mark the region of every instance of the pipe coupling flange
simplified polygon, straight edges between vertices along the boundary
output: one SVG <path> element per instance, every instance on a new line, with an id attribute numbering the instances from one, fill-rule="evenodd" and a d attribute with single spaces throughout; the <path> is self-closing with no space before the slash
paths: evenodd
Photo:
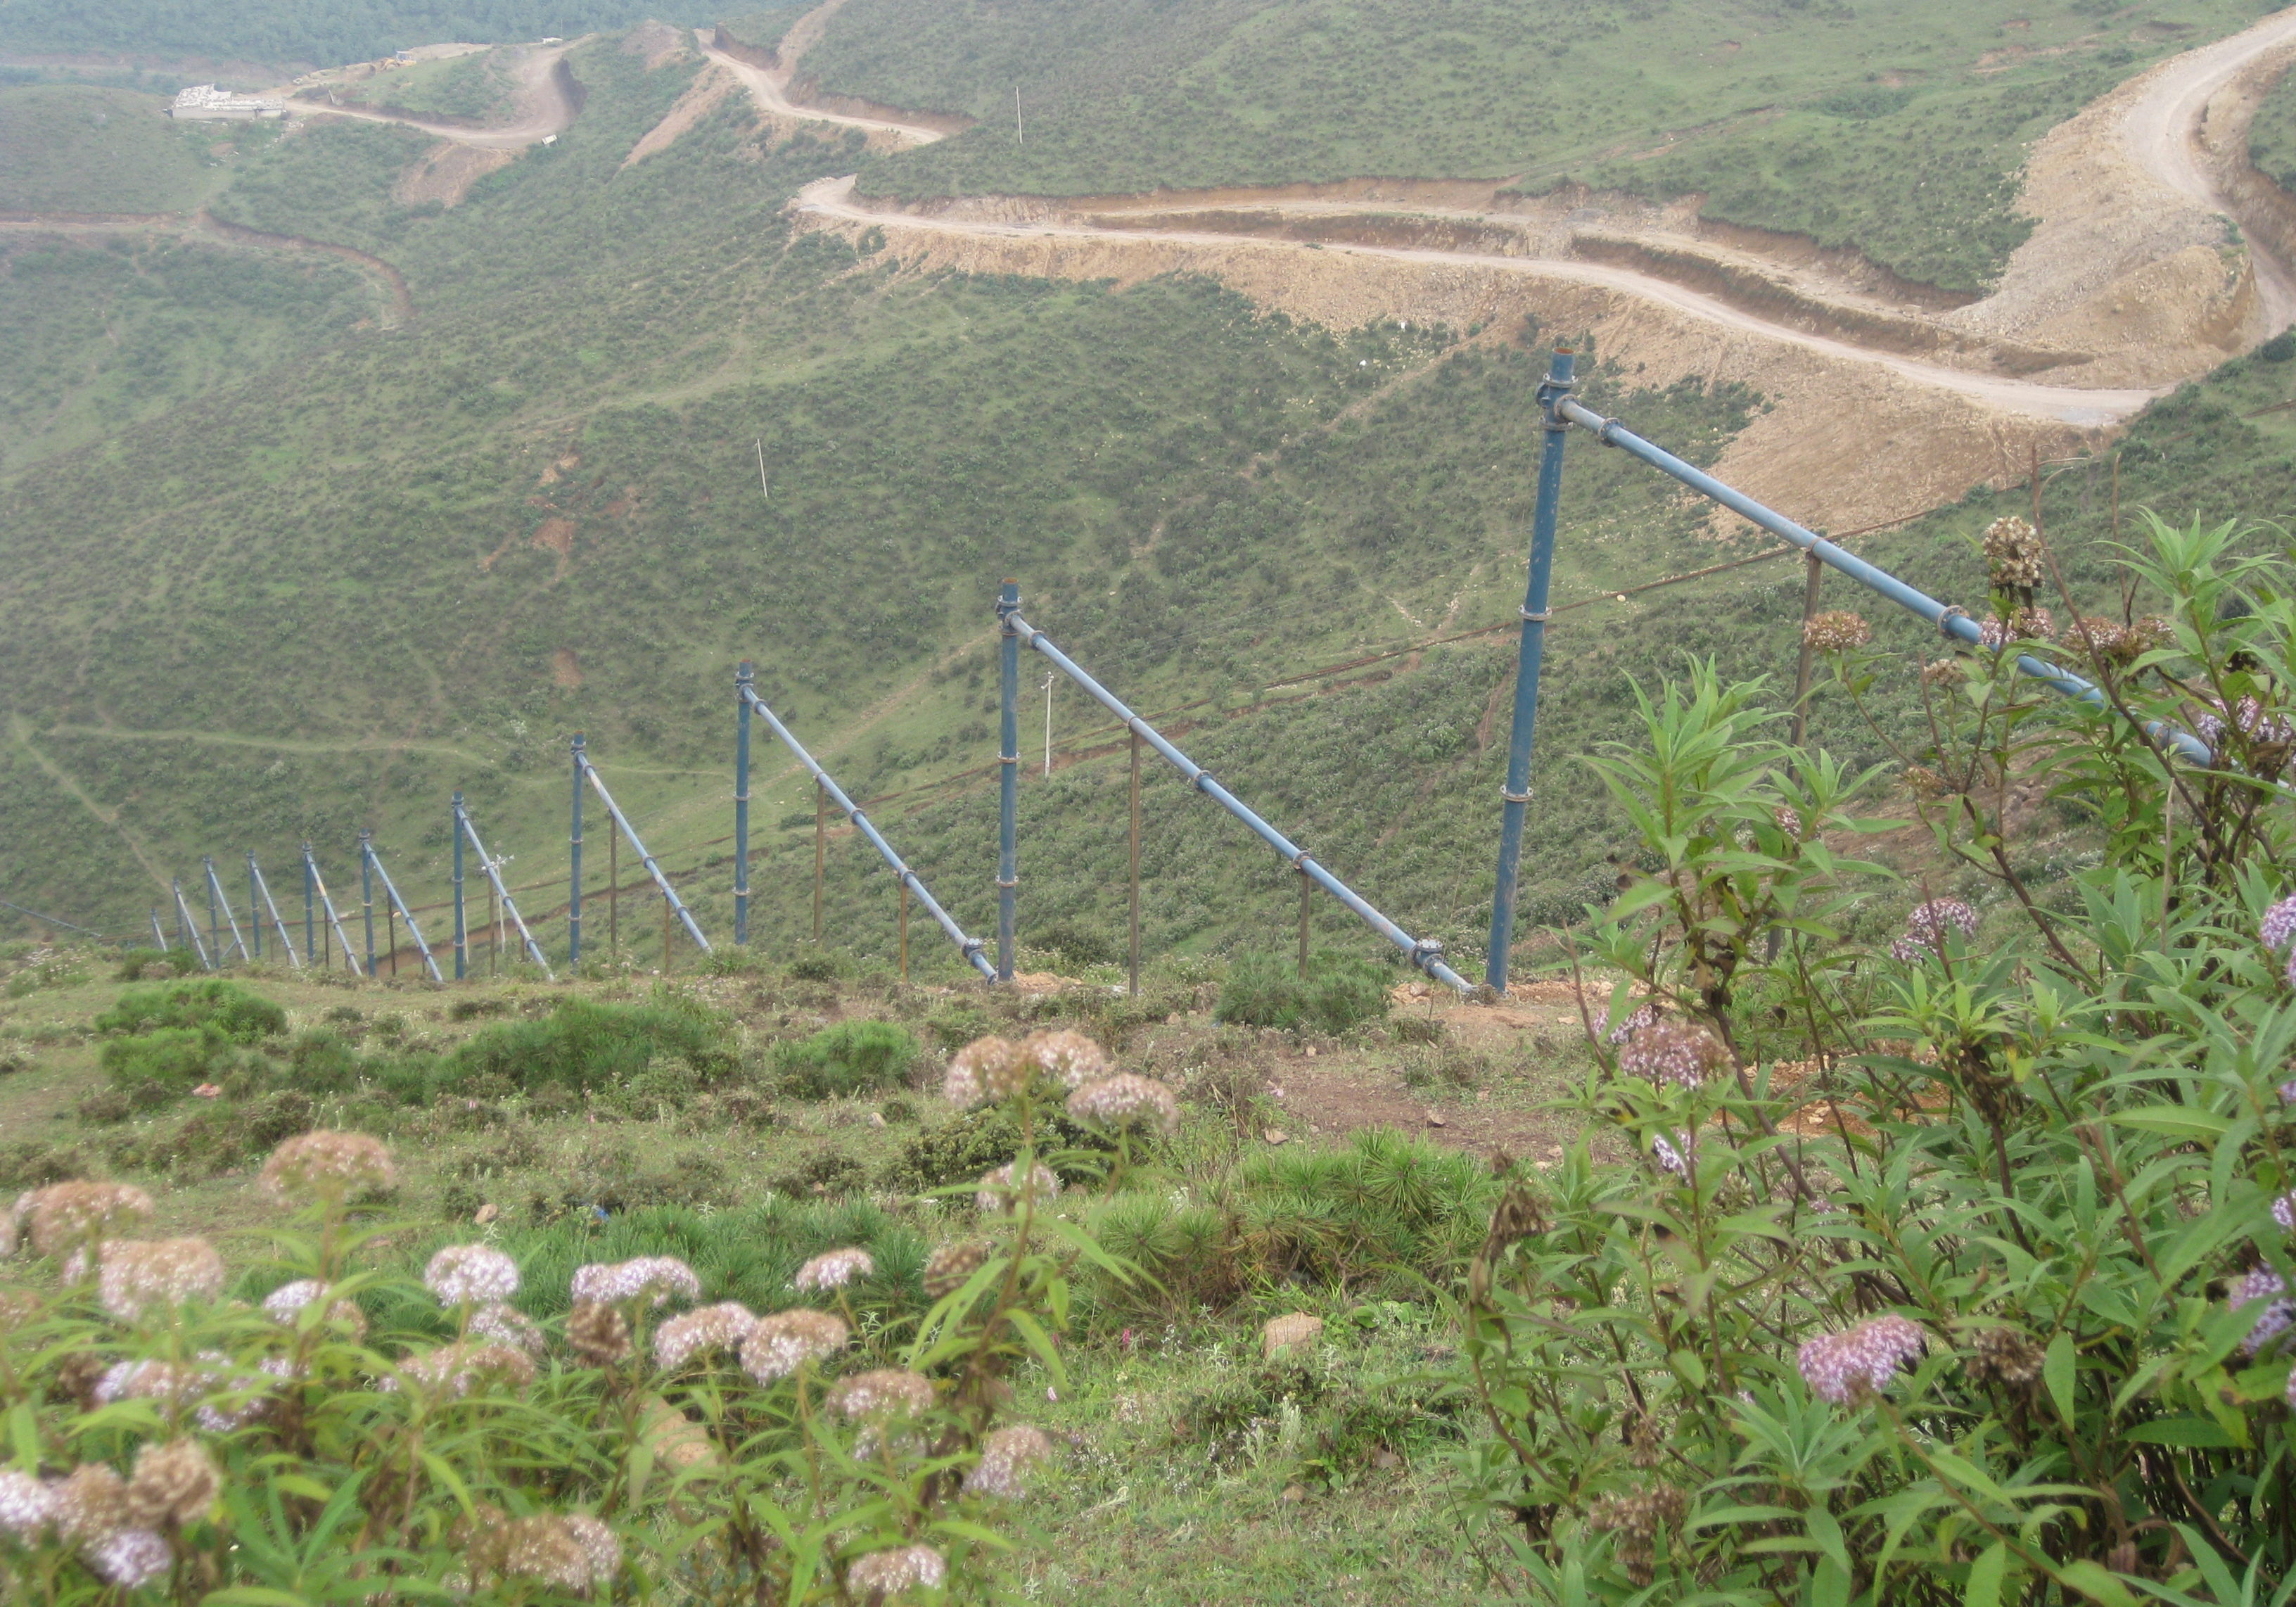
<path id="1" fill-rule="evenodd" d="M 1527 790 L 1519 793 L 1508 790 L 1503 785 L 1501 790 L 1503 800 L 1507 803 L 1526 805 L 1532 801 L 1532 793 Z"/>
<path id="2" fill-rule="evenodd" d="M 1972 618 L 1964 609 L 1957 605 L 1947 605 L 1942 611 L 1937 622 L 1940 635 L 1949 640 L 1956 640 L 1949 627 L 1949 621 L 1956 617 L 1966 619 Z"/>
<path id="3" fill-rule="evenodd" d="M 987 946 L 985 939 L 978 937 L 967 937 L 960 945 L 960 952 L 968 957 L 982 953 Z"/>

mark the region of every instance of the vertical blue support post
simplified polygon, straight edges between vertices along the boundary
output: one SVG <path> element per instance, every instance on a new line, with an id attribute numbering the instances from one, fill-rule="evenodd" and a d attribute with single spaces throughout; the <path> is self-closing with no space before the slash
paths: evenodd
<path id="1" fill-rule="evenodd" d="M 572 738 L 572 793 L 570 839 L 570 934 L 569 969 L 578 968 L 581 929 L 582 813 L 586 760 L 585 737 L 578 734 Z"/>
<path id="2" fill-rule="evenodd" d="M 316 955 L 315 910 L 315 881 L 316 873 L 311 846 L 308 841 L 302 844 L 304 891 L 306 910 L 306 937 L 305 954 L 307 960 Z"/>
<path id="3" fill-rule="evenodd" d="M 453 873 L 455 977 L 458 982 L 466 979 L 467 932 L 464 891 L 463 797 L 459 790 L 452 794 Z"/>
<path id="4" fill-rule="evenodd" d="M 224 952 L 220 944 L 220 924 L 217 914 L 217 885 L 211 857 L 203 857 L 204 879 L 207 884 L 209 921 L 209 951 L 217 955 L 219 964 Z"/>
<path id="5" fill-rule="evenodd" d="M 1528 804 L 1537 708 L 1557 521 L 1567 423 L 1558 407 L 1572 389 L 1575 358 L 1572 351 L 1558 348 L 1553 354 L 1549 373 L 1536 393 L 1544 421 L 1545 442 L 1538 487 L 1522 621 L 1506 777 L 1503 789 L 1504 811 L 1485 981 L 1496 993 L 1505 993 L 1518 883 L 1519 865 Z"/>
<path id="6" fill-rule="evenodd" d="M 169 949 L 169 944 L 157 916 L 157 908 L 155 905 L 150 908 L 151 925 L 161 953 L 167 953 Z"/>
<path id="7" fill-rule="evenodd" d="M 749 897 L 749 816 L 752 715 L 751 695 L 756 674 L 752 661 L 743 660 L 738 666 L 736 678 L 737 721 L 736 781 L 734 797 L 735 874 L 734 884 L 734 940 L 737 946 L 748 945 Z"/>
<path id="8" fill-rule="evenodd" d="M 1013 976 L 1017 895 L 1017 719 L 1019 637 L 1013 622 L 1021 606 L 1018 583 L 1008 578 L 1003 585 L 996 608 L 1001 635 L 1000 799 L 996 980 L 1008 982 Z"/>
<path id="9" fill-rule="evenodd" d="M 259 961 L 262 955 L 262 928 L 259 900 L 258 876 L 255 854 L 250 849 L 247 856 L 250 883 L 250 926 L 251 944 L 250 959 Z"/>
<path id="10" fill-rule="evenodd" d="M 362 878 L 365 974 L 371 979 L 377 975 L 375 963 L 373 886 L 373 872 L 371 830 L 363 829 L 358 836 Z"/>

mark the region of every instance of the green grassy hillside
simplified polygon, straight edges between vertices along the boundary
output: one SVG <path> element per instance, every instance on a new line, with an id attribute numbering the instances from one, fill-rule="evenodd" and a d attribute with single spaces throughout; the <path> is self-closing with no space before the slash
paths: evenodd
<path id="1" fill-rule="evenodd" d="M 515 52 L 499 49 L 423 62 L 358 81 L 338 91 L 339 98 L 357 104 L 392 108 L 419 116 L 487 119 L 509 111 L 517 88 L 511 71 Z"/>
<path id="2" fill-rule="evenodd" d="M 947 142 L 871 163 L 865 187 L 903 196 L 993 193 L 1064 194 L 1367 177 L 1517 177 L 1539 187 L 1567 176 L 1647 193 L 1710 191 L 1709 215 L 1855 245 L 1907 276 L 1967 290 L 1988 282 L 2028 229 L 2014 213 L 2014 175 L 2030 136 L 2143 65 L 2255 20 L 2255 0 L 2159 0 L 2033 9 L 2005 0 L 1943 0 L 1916 7 L 1757 0 L 1611 6 L 1576 1 L 1420 0 L 1369 9 L 1331 0 L 947 4 L 940 0 L 855 0 L 838 12 L 802 69 L 831 91 L 980 118 L 979 126 Z"/>
<path id="3" fill-rule="evenodd" d="M 236 143 L 264 138 L 245 127 L 177 127 L 164 116 L 164 102 L 158 96 L 78 86 L 37 84 L 0 88 L 0 211 L 152 213 L 187 210 L 207 197 L 223 176 L 217 169 Z"/>
<path id="4" fill-rule="evenodd" d="M 129 424 L 240 383 L 341 333 L 376 310 L 369 284 L 355 269 L 327 258 L 287 259 L 163 235 L 116 235 L 106 239 L 12 232 L 0 235 L 0 469 L 14 467 L 107 437 Z"/>
<path id="5" fill-rule="evenodd" d="M 63 0 L 0 0 L 0 51 L 92 53 L 152 61 L 181 58 L 323 66 L 377 58 L 402 47 L 447 41 L 513 42 L 626 28 L 651 17 L 700 25 L 713 20 L 708 10 L 664 9 L 636 0 L 113 0 L 96 7 Z"/>
<path id="6" fill-rule="evenodd" d="M 2258 110 L 2251 128 L 2249 152 L 2251 163 L 2284 189 L 2296 189 L 2296 75 L 2284 76 L 2269 91 Z"/>
<path id="7" fill-rule="evenodd" d="M 488 178 L 446 214 L 390 212 L 390 156 L 283 140 L 218 201 L 219 212 L 366 243 L 404 270 L 418 316 L 398 331 L 344 330 L 306 356 L 8 476 L 0 510 L 0 591 L 16 624 L 0 644 L 0 897 L 106 925 L 139 922 L 159 873 L 255 846 L 277 867 L 308 837 L 340 878 L 357 827 L 373 825 L 410 898 L 445 893 L 447 791 L 461 785 L 520 882 L 562 877 L 567 740 L 577 730 L 716 934 L 729 926 L 730 670 L 739 657 L 859 796 L 970 925 L 990 918 L 993 706 L 988 603 L 1001 576 L 1021 578 L 1031 617 L 1147 711 L 1175 710 L 1188 748 L 1408 925 L 1473 949 L 1495 839 L 1507 652 L 1502 635 L 1267 691 L 1308 670 L 1509 619 L 1520 594 L 1541 348 L 1556 332 L 1301 326 L 1195 281 L 1110 286 L 929 275 L 786 228 L 780 204 L 801 183 L 851 168 L 856 144 L 802 139 L 768 150 L 738 103 L 637 168 L 619 160 L 691 78 L 602 45 L 575 58 L 590 98 L 574 133 Z M 1551 657 L 1525 901 L 1535 919 L 1561 919 L 1608 882 L 1617 827 L 1576 755 L 1620 727 L 1628 681 L 1710 652 L 1735 672 L 1791 675 L 1800 577 L 1782 564 L 1565 615 Z M 2156 409 L 2131 438 L 2123 502 L 2273 517 L 2296 501 L 2289 414 L 2236 417 L 2287 398 L 2296 373 L 2256 359 Z M 1114 931 L 1121 906 L 1122 751 L 1079 696 L 1060 691 L 1054 717 L 1063 750 L 1099 751 L 1024 788 L 1025 920 Z M 1294 909 L 1290 875 L 1237 829 L 1153 772 L 1148 791 L 1151 946 L 1215 947 L 1282 933 Z M 1663 484 L 1579 443 L 1570 459 L 1557 598 L 1584 599 L 1710 561 L 1713 550 Z M 809 924 L 810 790 L 767 747 L 758 787 L 759 935 L 785 950 Z M 1598 364 L 1589 394 L 1680 451 L 1710 461 L 1763 400 L 1687 387 L 1655 394 Z M 1981 583 L 1964 538 L 1997 510 L 1983 501 L 1866 547 L 1948 595 L 1975 601 Z M 841 836 L 831 853 L 832 939 L 865 953 L 890 952 L 892 890 L 859 843 Z M 2052 483 L 2049 508 L 2080 586 L 2099 587 L 2110 496 L 2093 469 Z M 1845 710 L 1824 710 L 1819 732 L 1862 759 L 1882 750 Z M 1906 718 L 1908 693 L 1882 689 L 1883 718 Z M 1324 935 L 1373 946 L 1326 910 Z M 919 962 L 951 963 L 918 931 Z"/>

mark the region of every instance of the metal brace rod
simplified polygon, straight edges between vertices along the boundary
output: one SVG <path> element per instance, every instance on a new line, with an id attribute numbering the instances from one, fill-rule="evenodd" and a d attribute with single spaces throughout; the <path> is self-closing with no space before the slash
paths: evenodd
<path id="1" fill-rule="evenodd" d="M 529 957 L 544 972 L 546 979 L 554 981 L 554 973 L 524 922 L 499 873 L 502 862 L 489 856 L 480 839 L 466 808 L 458 807 L 456 813 L 460 826 L 472 848 L 477 854 L 480 867 L 496 891 L 503 907 L 519 933 Z"/>
<path id="2" fill-rule="evenodd" d="M 226 897 L 223 894 L 212 857 L 203 858 L 203 865 L 212 906 L 219 908 L 232 936 L 232 947 L 237 949 L 243 961 L 252 960 Z M 227 959 L 230 950 L 226 949 L 221 958 Z"/>
<path id="3" fill-rule="evenodd" d="M 1187 778 L 1193 786 L 1239 819 L 1277 852 L 1399 949 L 1425 973 L 1464 993 L 1472 986 L 1440 960 L 1440 946 L 1429 939 L 1415 939 L 1250 808 L 1059 650 L 1014 611 L 1005 616 L 1009 632 L 1047 658 Z"/>
<path id="4" fill-rule="evenodd" d="M 1627 430 L 1566 396 L 1556 404 L 1556 414 L 1594 434 L 1604 446 L 1617 447 L 1809 553 L 1825 564 L 1939 627 L 1941 633 L 1966 645 L 1982 646 L 1980 623 L 1960 610 L 1944 604 Z M 2019 654 L 2017 668 L 2064 696 L 2101 709 L 2111 708 L 2103 691 L 2076 673 L 2027 654 Z M 2142 727 L 2154 742 L 2174 747 L 2186 761 L 2213 769 L 2219 761 L 2210 746 L 2195 736 L 2163 722 L 2151 721 Z"/>
<path id="5" fill-rule="evenodd" d="M 191 946 L 203 970 L 211 971 L 217 969 L 199 935 L 197 922 L 189 906 L 178 878 L 172 881 L 171 889 L 176 908 L 179 925 L 190 939 Z"/>
<path id="6" fill-rule="evenodd" d="M 985 955 L 986 940 L 968 936 L 932 896 L 922 882 L 824 767 L 819 765 L 749 683 L 741 683 L 741 694 L 818 783 L 840 812 L 847 816 L 892 869 L 900 885 L 911 890 L 970 963 L 986 978 L 996 980 L 996 966 Z"/>
<path id="7" fill-rule="evenodd" d="M 370 843 L 367 853 L 368 859 L 381 881 L 390 905 L 406 922 L 408 932 L 418 949 L 431 980 L 443 982 L 444 979 L 429 947 L 423 939 L 411 913 L 398 892 L 380 857 Z"/>
<path id="8" fill-rule="evenodd" d="M 299 970 L 303 964 L 290 937 L 251 849 L 249 854 L 249 869 L 255 887 L 269 914 L 271 922 L 280 939 L 280 946 L 288 957 L 291 969 Z M 259 921 L 259 917 L 251 914 L 251 921 Z"/>
<path id="9" fill-rule="evenodd" d="M 608 809 L 611 819 L 639 851 L 643 864 L 694 942 L 705 954 L 715 951 L 654 859 L 643 843 L 605 786 L 596 768 L 584 751 L 577 750 L 577 762 L 594 790 Z"/>
<path id="10" fill-rule="evenodd" d="M 340 947 L 347 964 L 356 975 L 358 971 L 357 954 L 346 933 L 310 848 L 307 844 L 303 851 L 305 865 L 327 920 Z"/>

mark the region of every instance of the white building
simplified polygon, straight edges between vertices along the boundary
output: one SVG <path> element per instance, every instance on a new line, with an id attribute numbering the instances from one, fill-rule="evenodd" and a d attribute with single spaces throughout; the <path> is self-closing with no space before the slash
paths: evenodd
<path id="1" fill-rule="evenodd" d="M 284 99 L 238 95 L 210 84 L 187 87 L 178 92 L 170 108 L 170 116 L 180 120 L 249 120 L 283 118 L 287 108 Z"/>

